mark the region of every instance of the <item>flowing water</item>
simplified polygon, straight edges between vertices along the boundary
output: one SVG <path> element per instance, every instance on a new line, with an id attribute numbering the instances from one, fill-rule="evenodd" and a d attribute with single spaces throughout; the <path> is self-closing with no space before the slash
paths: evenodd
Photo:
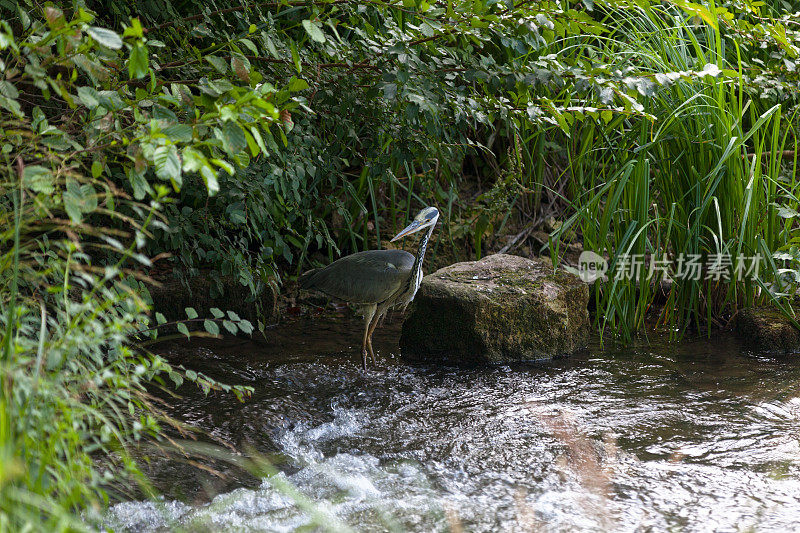
<path id="1" fill-rule="evenodd" d="M 267 344 L 233 339 L 212 343 L 174 345 L 167 350 L 170 358 L 226 382 L 253 385 L 255 395 L 243 404 L 228 396 L 188 394 L 171 402 L 171 413 L 239 449 L 249 448 L 278 461 L 276 477 L 257 479 L 231 468 L 222 484 L 203 469 L 176 461 L 155 462 L 151 473 L 167 496 L 162 502 L 123 502 L 113 507 L 107 524 L 117 530 L 157 531 L 181 528 L 191 531 L 314 531 L 314 524 L 366 531 L 800 531 L 800 362 L 752 357 L 730 339 L 671 345 L 655 340 L 622 350 L 591 348 L 570 358 L 535 365 L 461 369 L 404 365 L 397 353 L 398 323 L 386 325 L 375 334 L 379 363 L 362 374 L 358 352 L 360 321 L 300 321 L 271 331 Z M 312 512 L 286 492 L 289 485 L 315 504 Z"/>

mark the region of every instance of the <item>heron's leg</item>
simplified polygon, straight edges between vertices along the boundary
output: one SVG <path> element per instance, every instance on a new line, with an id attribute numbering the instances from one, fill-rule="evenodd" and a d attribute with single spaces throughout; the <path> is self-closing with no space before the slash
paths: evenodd
<path id="1" fill-rule="evenodd" d="M 372 333 L 380 317 L 378 312 L 376 313 L 369 325 L 368 325 L 366 337 L 367 348 L 370 355 L 372 359 L 373 364 L 376 364 L 376 361 L 371 341 Z"/>
<path id="2" fill-rule="evenodd" d="M 365 329 L 362 344 L 362 367 L 364 371 L 366 371 L 367 357 L 367 352 L 368 344 L 370 353 L 372 352 L 371 348 L 371 344 L 369 336 L 370 330 L 370 326 L 376 313 L 377 306 L 373 305 L 368 308 L 365 313 Z M 374 360 L 374 354 L 373 356 L 373 362 Z"/>
<path id="3" fill-rule="evenodd" d="M 373 333 L 382 317 L 383 317 L 386 311 L 386 307 L 378 308 L 368 328 L 367 337 L 367 346 L 372 359 L 374 365 L 376 360 L 372 346 L 371 339 Z"/>
<path id="4" fill-rule="evenodd" d="M 373 348 L 372 349 L 371 339 L 371 335 L 370 335 L 367 340 L 367 344 L 368 350 L 372 360 L 373 365 L 377 365 L 376 360 Z"/>

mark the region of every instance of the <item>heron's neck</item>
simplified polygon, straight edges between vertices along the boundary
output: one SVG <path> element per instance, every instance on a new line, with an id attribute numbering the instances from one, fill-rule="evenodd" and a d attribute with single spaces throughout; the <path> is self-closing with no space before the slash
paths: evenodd
<path id="1" fill-rule="evenodd" d="M 432 224 L 424 236 L 421 241 L 416 259 L 412 270 L 415 274 L 415 277 L 421 277 L 421 272 L 422 264 L 426 250 L 427 245 L 438 220 Z"/>

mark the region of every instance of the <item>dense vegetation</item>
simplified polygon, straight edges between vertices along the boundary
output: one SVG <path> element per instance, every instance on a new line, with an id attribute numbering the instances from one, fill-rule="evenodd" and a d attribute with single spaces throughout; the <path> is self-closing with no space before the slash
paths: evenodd
<path id="1" fill-rule="evenodd" d="M 379 245 L 423 205 L 436 204 L 445 215 L 432 250 L 466 260 L 496 248 L 502 237 L 554 215 L 561 221 L 545 249 L 555 260 L 570 240 L 611 259 L 612 269 L 624 254 L 762 256 L 758 278 L 674 280 L 656 317 L 674 330 L 718 328 L 740 307 L 770 301 L 785 308 L 796 278 L 798 56 L 800 18 L 783 2 L 594 1 L 452 2 L 401 1 L 245 2 L 239 0 L 39 3 L 0 1 L 0 379 L 0 529 L 86 528 L 114 492 L 138 475 L 130 449 L 144 439 L 158 439 L 167 420 L 148 394 L 148 384 L 179 385 L 185 378 L 204 388 L 247 393 L 170 364 L 145 349 L 162 317 L 148 314 L 146 285 L 158 262 L 184 278 L 206 268 L 215 276 L 234 275 L 255 294 L 281 285 L 314 260 Z M 660 274 L 646 283 L 613 279 L 595 286 L 597 329 L 625 340 L 641 330 L 652 311 Z M 249 322 L 221 313 L 207 320 L 188 309 L 187 319 L 203 321 L 208 333 L 254 329 Z"/>

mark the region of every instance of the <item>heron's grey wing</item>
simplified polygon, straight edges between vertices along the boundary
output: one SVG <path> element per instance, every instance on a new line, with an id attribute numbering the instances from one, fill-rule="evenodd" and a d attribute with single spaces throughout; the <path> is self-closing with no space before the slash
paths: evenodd
<path id="1" fill-rule="evenodd" d="M 304 280 L 303 288 L 316 289 L 336 298 L 355 303 L 376 303 L 384 301 L 397 292 L 410 277 L 415 258 L 412 254 L 401 250 L 373 250 L 353 254 L 339 259 L 330 265 L 314 273 Z"/>

